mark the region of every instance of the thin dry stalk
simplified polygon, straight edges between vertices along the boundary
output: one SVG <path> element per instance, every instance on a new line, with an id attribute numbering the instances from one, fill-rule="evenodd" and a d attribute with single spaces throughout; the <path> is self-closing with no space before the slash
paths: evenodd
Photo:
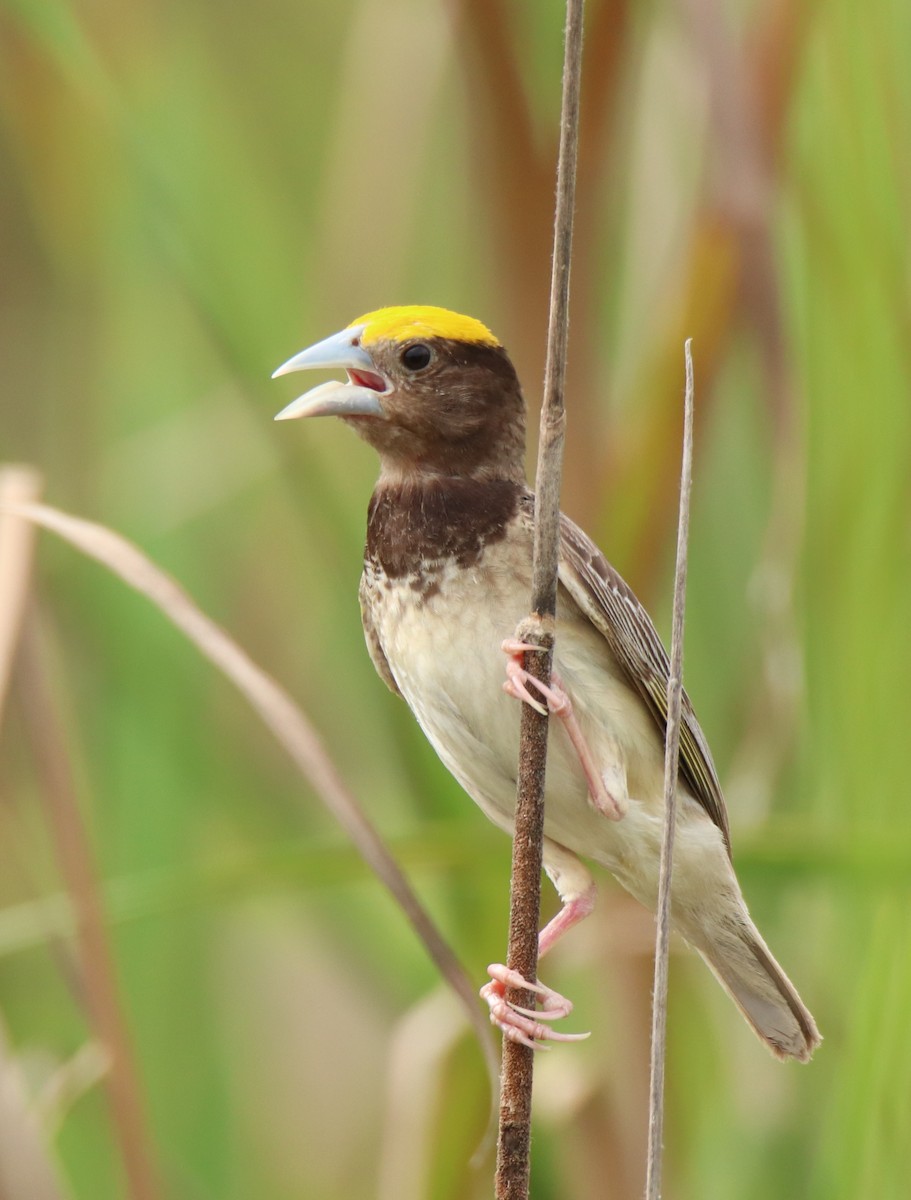
<path id="1" fill-rule="evenodd" d="M 525 655 L 525 668 L 541 680 L 549 681 L 553 651 L 559 545 L 559 507 L 565 420 L 563 392 L 568 334 L 568 306 L 579 117 L 582 44 L 583 0 L 567 0 L 560 141 L 548 339 L 536 488 L 531 617 L 525 622 L 521 635 L 541 649 Z M 526 705 L 522 705 L 515 828 L 512 865 L 508 965 L 530 980 L 536 979 L 548 718 Z M 495 1193 L 498 1200 L 523 1200 L 528 1194 L 530 1171 L 530 1134 L 534 1051 L 506 1038 L 503 1048 L 499 1130 Z M 534 997 L 529 991 L 508 989 L 506 999 L 524 1007 L 533 1007 Z"/>
<path id="2" fill-rule="evenodd" d="M 110 1055 L 110 1070 L 104 1077 L 112 1118 L 127 1177 L 129 1196 L 135 1200 L 155 1200 L 162 1195 L 150 1139 L 136 1064 L 119 994 L 112 952 L 109 944 L 98 873 L 81 813 L 65 736 L 40 651 L 35 618 L 29 616 L 24 627 L 20 655 L 19 690 L 57 854 L 75 915 L 81 988 L 95 1033 Z"/>
<path id="3" fill-rule="evenodd" d="M 105 527 L 41 505 L 20 505 L 14 512 L 52 531 L 95 560 L 154 603 L 171 622 L 238 688 L 300 771 L 331 815 L 345 830 L 361 856 L 397 901 L 436 966 L 454 991 L 479 1042 L 493 1085 L 496 1079 L 496 1054 L 490 1030 L 478 1005 L 475 988 L 414 893 L 398 865 L 344 783 L 311 723 L 285 690 L 251 660 L 249 656 L 216 623 L 203 613 L 177 583 L 129 542 Z"/>
<path id="4" fill-rule="evenodd" d="M 670 900 L 676 815 L 676 797 L 679 757 L 680 723 L 682 697 L 683 647 L 690 500 L 692 473 L 694 386 L 691 341 L 685 343 L 686 386 L 685 393 L 683 457 L 681 474 L 670 666 L 667 693 L 667 721 L 664 788 L 665 816 L 659 880 L 651 1045 L 651 1079 L 649 1103 L 649 1133 L 646 1190 L 646 1200 L 659 1200 L 663 1145 L 663 1107 L 666 1049 L 666 1028 L 670 918 Z"/>

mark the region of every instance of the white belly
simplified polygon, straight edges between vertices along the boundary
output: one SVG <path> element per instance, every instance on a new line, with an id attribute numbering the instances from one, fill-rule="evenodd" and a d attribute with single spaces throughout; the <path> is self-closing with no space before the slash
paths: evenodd
<path id="1" fill-rule="evenodd" d="M 515 600 L 528 595 L 531 587 L 509 576 L 497 548 L 488 548 L 478 566 L 470 571 L 444 567 L 438 589 L 422 601 L 406 579 L 372 592 L 371 616 L 395 681 L 443 763 L 493 822 L 507 831 L 512 831 L 519 741 L 520 704 L 504 693 L 505 658 L 500 646 L 528 611 Z M 603 639 L 566 598 L 558 615 L 555 668 L 573 702 L 577 718 L 597 761 L 619 760 L 627 780 L 630 807 L 622 821 L 611 821 L 592 806 L 580 764 L 559 721 L 551 721 L 546 777 L 545 832 L 555 842 L 610 869 L 642 902 L 654 904 L 662 828 L 663 802 L 663 745 L 649 712 L 616 669 Z M 682 795 L 677 860 L 708 852 L 713 861 L 721 844 L 720 833 L 694 799 Z"/>

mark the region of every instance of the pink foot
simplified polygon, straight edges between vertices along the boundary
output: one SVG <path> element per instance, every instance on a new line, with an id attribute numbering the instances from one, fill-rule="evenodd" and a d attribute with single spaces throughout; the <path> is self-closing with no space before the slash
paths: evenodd
<path id="1" fill-rule="evenodd" d="M 523 653 L 539 648 L 512 637 L 504 641 L 501 648 L 507 656 L 506 672 L 507 678 L 503 685 L 504 690 L 512 697 L 528 704 L 544 716 L 545 707 L 530 694 L 529 687 L 533 687 L 545 698 L 550 713 L 562 721 L 584 772 L 593 806 L 610 819 L 619 820 L 625 815 L 626 805 L 608 790 L 574 714 L 572 703 L 558 676 L 552 671 L 550 685 L 546 684 L 525 670 L 522 664 Z"/>
<path id="2" fill-rule="evenodd" d="M 544 1041 L 575 1041 L 587 1039 L 591 1033 L 568 1034 L 555 1031 L 543 1022 L 561 1019 L 572 1011 L 572 1003 L 558 993 L 538 983 L 529 983 L 518 973 L 501 964 L 492 964 L 487 968 L 492 980 L 480 989 L 480 995 L 489 1006 L 491 1022 L 499 1028 L 507 1038 L 534 1049 L 550 1048 L 539 1044 Z M 507 1001 L 504 994 L 507 987 L 528 989 L 540 996 L 543 1008 L 536 1010 L 524 1008 Z"/>
<path id="3" fill-rule="evenodd" d="M 547 710 L 528 690 L 529 683 L 536 687 L 547 700 L 551 711 L 556 715 L 558 707 L 566 697 L 559 697 L 555 690 L 528 673 L 521 664 L 524 653 L 538 648 L 516 639 L 505 639 L 500 649 L 507 655 L 506 673 L 507 678 L 503 685 L 504 691 L 515 699 L 525 702 L 542 715 L 547 715 Z"/>

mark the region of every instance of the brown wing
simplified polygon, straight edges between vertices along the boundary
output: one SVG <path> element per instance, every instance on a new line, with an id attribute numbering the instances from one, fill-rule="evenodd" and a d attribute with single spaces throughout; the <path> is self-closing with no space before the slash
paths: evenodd
<path id="1" fill-rule="evenodd" d="M 564 515 L 561 519 L 561 544 L 559 579 L 576 603 L 603 636 L 634 687 L 646 703 L 664 740 L 667 717 L 668 656 L 649 616 L 632 591 L 585 533 Z M 685 690 L 683 694 L 680 748 L 680 773 L 722 834 L 730 853 L 729 827 L 723 795 L 709 748 Z"/>

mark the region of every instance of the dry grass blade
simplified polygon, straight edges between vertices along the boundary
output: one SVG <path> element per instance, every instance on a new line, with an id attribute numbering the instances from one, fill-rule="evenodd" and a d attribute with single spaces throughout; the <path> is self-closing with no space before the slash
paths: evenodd
<path id="1" fill-rule="evenodd" d="M 690 339 L 685 345 L 686 376 L 683 456 L 681 478 L 670 665 L 667 696 L 668 717 L 666 739 L 664 788 L 665 818 L 659 881 L 651 1046 L 651 1079 L 649 1103 L 649 1132 L 646 1191 L 646 1200 L 659 1200 L 662 1157 L 664 1084 L 666 1049 L 666 1023 L 670 919 L 670 897 L 676 817 L 676 803 L 682 694 L 683 646 L 690 499 L 692 474 L 694 381 Z"/>
<path id="2" fill-rule="evenodd" d="M 260 668 L 213 620 L 206 616 L 176 582 L 123 537 L 102 526 L 42 505 L 26 504 L 8 510 L 55 533 L 98 562 L 153 602 L 226 677 L 239 689 L 295 763 L 328 810 L 348 834 L 361 856 L 398 902 L 440 972 L 454 990 L 479 1041 L 494 1087 L 497 1074 L 496 1054 L 490 1030 L 476 999 L 475 988 L 421 905 L 399 867 L 345 785 L 311 724 L 285 690 Z"/>

